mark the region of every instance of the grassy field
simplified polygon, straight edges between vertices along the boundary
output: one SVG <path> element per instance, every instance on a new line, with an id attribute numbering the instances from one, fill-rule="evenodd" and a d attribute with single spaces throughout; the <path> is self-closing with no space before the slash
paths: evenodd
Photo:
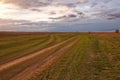
<path id="1" fill-rule="evenodd" d="M 0 80 L 120 80 L 120 33 L 0 33 Z M 6 69 L 5 66 L 9 66 Z"/>

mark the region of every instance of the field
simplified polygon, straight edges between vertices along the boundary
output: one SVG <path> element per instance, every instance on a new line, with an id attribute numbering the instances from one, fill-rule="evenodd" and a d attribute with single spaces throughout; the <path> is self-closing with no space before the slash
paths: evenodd
<path id="1" fill-rule="evenodd" d="M 120 33 L 76 33 L 25 33 L 5 32 L 1 32 L 0 35 L 0 80 L 120 80 Z"/>

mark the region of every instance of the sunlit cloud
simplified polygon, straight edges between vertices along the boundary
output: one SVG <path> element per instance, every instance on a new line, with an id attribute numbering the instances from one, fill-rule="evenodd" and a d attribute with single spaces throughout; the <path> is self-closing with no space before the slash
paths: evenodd
<path id="1" fill-rule="evenodd" d="M 97 22 L 101 23 L 102 22 L 106 22 L 103 20 L 108 20 L 108 22 L 112 20 L 113 21 L 120 19 L 120 0 L 0 0 L 0 27 L 2 26 L 6 26 L 7 31 L 10 27 L 7 30 L 8 25 L 9 27 L 10 25 L 13 30 L 13 28 L 16 29 L 21 28 L 18 30 L 23 30 L 21 29 L 27 30 L 31 30 L 32 29 L 37 31 L 37 30 L 41 28 L 41 30 L 49 30 L 54 28 L 52 26 L 57 27 L 59 27 L 61 24 L 64 28 L 65 25 L 63 24 L 70 24 L 72 25 L 78 23 L 86 24 L 90 21 L 93 23 L 97 24 Z M 59 26 L 54 24 L 58 24 L 59 22 Z M 33 27 L 30 29 L 29 28 L 31 26 Z M 46 23 L 47 25 L 47 26 L 45 25 Z M 51 27 L 51 23 L 52 25 Z M 1 27 L 0 29 L 2 29 Z M 119 20 L 118 21 L 119 23 Z M 15 27 L 12 27 L 13 26 Z"/>
<path id="2" fill-rule="evenodd" d="M 69 15 L 73 15 L 73 14 L 77 16 L 78 15 L 79 17 L 78 13 L 74 8 L 66 6 L 67 5 L 57 4 L 50 4 L 45 6 L 41 6 L 36 8 L 32 7 L 29 9 L 24 8 L 20 8 L 12 4 L 8 4 L 0 3 L 0 8 L 1 6 L 0 10 L 1 8 L 0 14 L 0 18 L 5 19 L 21 20 L 29 20 L 33 22 L 37 22 L 42 21 L 52 22 L 54 18 L 54 20 L 55 22 L 55 18 L 61 17 L 62 16 L 67 16 L 68 19 Z M 57 18 L 56 20 L 57 21 L 59 21 L 63 19 L 58 20 Z M 63 17 L 65 18 L 67 17 Z"/>

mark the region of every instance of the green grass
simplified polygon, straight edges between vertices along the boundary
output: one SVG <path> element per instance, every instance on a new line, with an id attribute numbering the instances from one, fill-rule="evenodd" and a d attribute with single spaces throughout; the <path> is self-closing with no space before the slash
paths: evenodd
<path id="1" fill-rule="evenodd" d="M 119 80 L 120 78 L 119 73 L 120 75 L 120 37 L 116 37 L 104 36 L 100 37 L 102 36 L 95 37 L 95 35 L 92 39 L 93 45 L 96 45 L 98 46 L 97 48 L 94 46 L 93 46 L 93 50 L 94 50 L 97 56 L 95 57 L 93 62 L 91 63 L 92 65 L 95 69 L 95 70 L 94 74 L 96 75 L 96 79 L 109 80 Z M 93 41 L 95 40 L 96 41 L 97 39 L 97 44 Z M 96 51 L 97 50 L 99 51 Z"/>
<path id="2" fill-rule="evenodd" d="M 80 64 L 84 56 L 84 54 L 86 51 L 85 52 L 86 46 L 87 48 L 86 42 L 88 42 L 88 40 L 86 36 L 82 36 L 80 41 L 67 53 L 54 64 L 46 71 L 41 74 L 37 80 L 47 80 L 45 79 L 54 80 L 64 80 L 64 79 L 68 80 L 66 79 L 71 80 L 77 80 L 79 75 L 79 67 L 78 67 Z"/>
<path id="3" fill-rule="evenodd" d="M 76 37 L 69 38 L 71 39 L 66 42 L 63 44 L 49 51 L 48 51 L 46 53 L 42 54 L 32 59 L 26 61 L 24 62 L 14 66 L 16 66 L 11 67 L 1 72 L 0 72 L 0 75 L 2 75 L 1 79 L 2 78 L 2 80 L 7 80 L 13 77 L 15 75 L 21 72 L 30 66 L 34 64 L 37 64 L 38 63 L 41 64 L 43 59 L 44 59 L 55 53 L 57 51 L 60 49 L 65 46 L 72 42 L 72 41 L 76 39 Z M 56 40 L 56 39 L 53 39 Z M 52 38 L 51 38 L 52 39 Z M 63 40 L 64 40 L 64 39 Z M 51 40 L 50 40 L 51 41 Z M 52 40 L 53 41 L 53 40 Z M 41 61 L 41 62 L 40 61 Z M 11 74 L 10 74 L 11 73 Z"/>
<path id="4" fill-rule="evenodd" d="M 65 40 L 73 36 L 67 34 L 67 36 L 68 37 L 63 37 L 66 36 L 66 34 L 64 35 L 63 33 L 62 35 L 58 34 L 50 34 L 52 35 L 37 36 L 28 36 L 24 37 L 26 36 L 22 36 L 16 37 L 18 36 L 13 37 L 9 38 L 11 37 L 5 38 L 7 37 L 3 37 L 3 39 L 1 38 L 0 40 L 3 40 L 3 42 L 0 42 L 0 64 L 6 63 L 7 62 L 18 58 L 29 54 L 37 51 L 50 46 Z"/>
<path id="5" fill-rule="evenodd" d="M 15 59 L 32 53 L 42 49 L 53 45 L 71 38 L 71 40 L 56 48 L 51 50 L 44 54 L 42 54 L 33 59 L 26 61 L 25 62 L 18 65 L 16 65 L 1 73 L 4 80 L 8 79 L 19 73 L 28 67 L 38 62 L 38 63 L 49 56 L 53 54 L 60 49 L 65 46 L 69 44 L 75 40 L 76 39 L 80 38 L 80 40 L 63 55 L 59 58 L 50 66 L 40 74 L 36 76 L 33 80 L 120 80 L 120 36 L 117 34 L 112 34 L 106 33 L 102 34 L 102 33 L 97 34 L 93 33 L 89 34 L 85 33 L 78 33 L 70 34 L 64 33 L 65 34 L 60 34 L 56 33 L 58 34 L 51 34 L 40 36 L 27 36 L 11 37 L 5 38 L 7 37 L 0 38 L 0 62 L 1 64 Z M 75 36 L 77 37 L 72 37 Z"/>
<path id="6" fill-rule="evenodd" d="M 116 38 L 109 36 L 102 36 L 102 37 L 98 35 L 92 36 L 94 35 L 81 35 L 80 38 L 81 39 L 77 44 L 73 46 L 73 48 L 69 51 L 61 58 L 54 64 L 51 66 L 45 71 L 42 74 L 38 75 L 36 79 L 34 80 L 119 80 L 120 78 L 120 46 L 120 37 L 116 37 Z"/>

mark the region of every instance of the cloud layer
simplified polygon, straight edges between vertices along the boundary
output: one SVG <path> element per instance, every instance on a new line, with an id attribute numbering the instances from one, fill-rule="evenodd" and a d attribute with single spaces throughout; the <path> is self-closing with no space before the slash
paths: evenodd
<path id="1" fill-rule="evenodd" d="M 2 26 L 17 26 L 21 27 L 20 30 L 21 30 L 24 28 L 22 27 L 31 26 L 31 24 L 33 28 L 32 29 L 36 26 L 38 26 L 36 29 L 37 31 L 39 27 L 40 26 L 41 26 L 40 29 L 43 30 L 43 28 L 47 30 L 53 29 L 53 27 L 51 27 L 51 25 L 57 28 L 58 27 L 54 25 L 59 23 L 60 25 L 64 26 L 64 24 L 69 24 L 74 25 L 72 24 L 79 23 L 86 24 L 88 20 L 93 21 L 91 22 L 95 24 L 97 23 L 106 22 L 104 21 L 105 19 L 108 23 L 112 21 L 113 22 L 119 22 L 120 16 L 120 0 L 0 0 L 0 27 Z M 29 29 L 29 27 L 25 28 L 24 29 L 27 30 Z M 7 28 L 9 29 L 11 27 Z M 46 25 L 47 23 L 47 27 Z M 106 23 L 105 25 L 107 25 Z M 1 27 L 0 29 L 2 29 Z M 99 22 L 96 22 L 97 21 Z"/>
<path id="2" fill-rule="evenodd" d="M 49 1 L 44 2 L 46 1 L 32 0 L 1 0 L 0 3 L 1 1 L 0 6 L 4 7 L 3 8 L 3 9 L 0 14 L 1 15 L 0 18 L 7 19 L 22 20 L 29 20 L 34 22 L 35 20 L 35 22 L 38 21 L 38 22 L 41 21 L 48 21 L 46 22 L 50 21 L 48 22 L 53 21 L 58 21 L 70 19 L 75 19 L 83 17 L 83 14 L 78 14 L 83 12 L 81 12 L 76 10 L 75 8 L 67 6 L 68 5 L 58 3 L 58 1 L 54 2 L 52 0 L 51 4 Z M 9 7 L 13 7 L 11 8 L 9 10 Z M 14 8 L 18 7 L 17 8 L 17 9 Z"/>

